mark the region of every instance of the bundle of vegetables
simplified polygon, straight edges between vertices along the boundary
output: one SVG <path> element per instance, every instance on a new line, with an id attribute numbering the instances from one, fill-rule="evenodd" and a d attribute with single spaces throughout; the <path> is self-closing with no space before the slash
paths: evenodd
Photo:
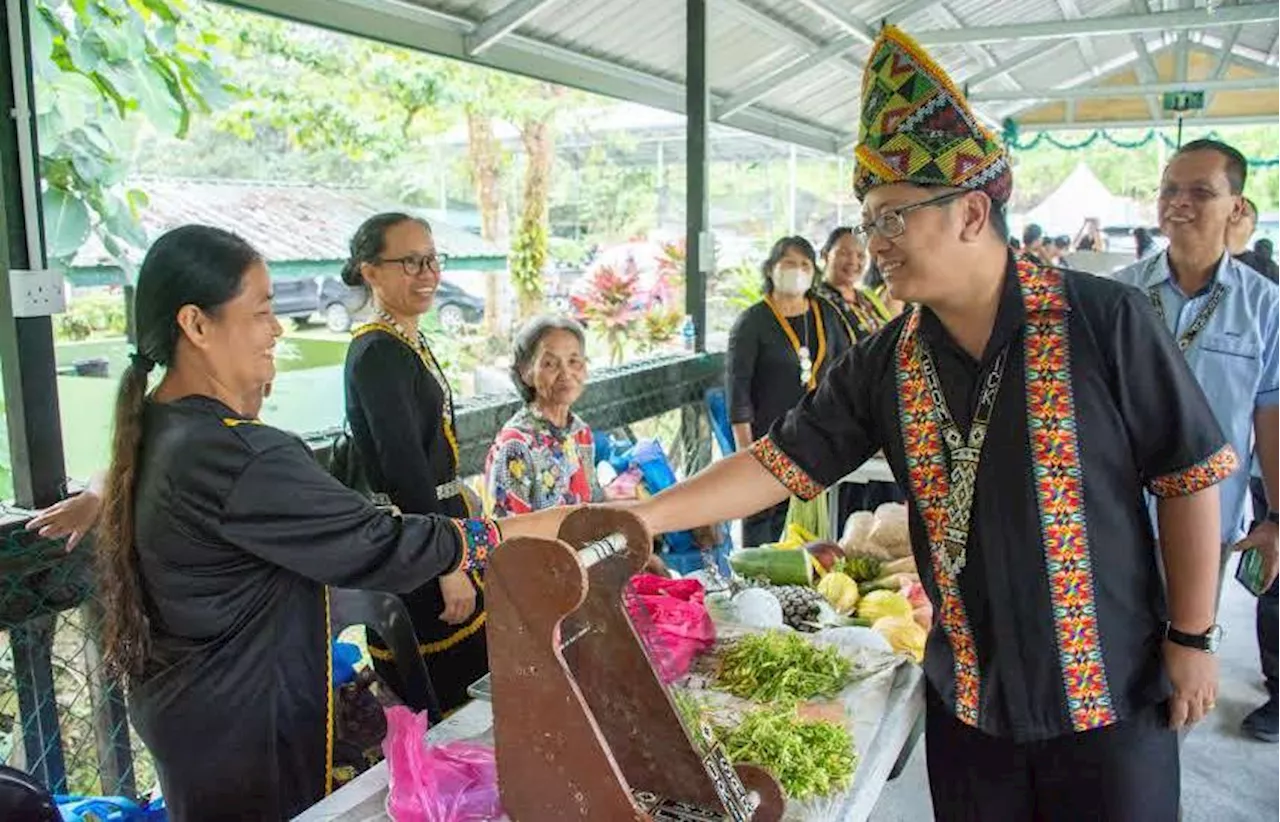
<path id="1" fill-rule="evenodd" d="M 827 795 L 850 785 L 857 759 L 851 734 L 845 725 L 827 721 L 802 719 L 793 705 L 762 707 L 746 714 L 740 723 L 733 727 L 715 726 L 715 732 L 730 761 L 755 763 L 767 769 L 776 777 L 789 798 L 798 800 Z"/>
<path id="2" fill-rule="evenodd" d="M 834 648 L 817 646 L 797 634 L 785 631 L 770 631 L 765 633 L 750 634 L 732 643 L 720 658 L 715 682 L 718 687 L 738 697 L 760 702 L 808 700 L 817 697 L 834 697 L 851 681 L 853 664 Z"/>

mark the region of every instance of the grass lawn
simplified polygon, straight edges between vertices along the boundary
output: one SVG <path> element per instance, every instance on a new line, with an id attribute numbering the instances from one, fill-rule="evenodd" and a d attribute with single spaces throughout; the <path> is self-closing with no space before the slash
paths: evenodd
<path id="1" fill-rule="evenodd" d="M 309 331 L 288 334 L 281 340 L 277 352 L 278 379 L 262 412 L 263 419 L 286 430 L 315 431 L 339 426 L 343 418 L 342 369 L 349 336 Z M 126 366 L 130 348 L 123 337 L 57 344 L 54 351 L 59 368 L 69 368 L 75 361 L 105 357 L 110 365 L 108 378 L 57 376 L 64 451 L 69 476 L 83 480 L 108 463 L 112 416 L 119 376 Z M 0 413 L 0 498 L 12 498 L 12 484 L 5 417 Z"/>

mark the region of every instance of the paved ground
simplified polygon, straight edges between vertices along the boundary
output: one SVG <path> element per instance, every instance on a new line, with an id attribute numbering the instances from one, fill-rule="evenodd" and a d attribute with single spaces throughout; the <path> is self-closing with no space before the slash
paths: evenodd
<path id="1" fill-rule="evenodd" d="M 1212 717 L 1189 736 L 1183 751 L 1183 801 L 1185 822 L 1253 822 L 1277 819 L 1280 809 L 1280 759 L 1276 745 L 1262 744 L 1240 734 L 1239 727 L 1241 719 L 1265 700 L 1254 630 L 1254 599 L 1231 578 L 1227 580 L 1220 619 L 1226 631 L 1221 655 L 1221 682 L 1217 708 Z M 926 776 L 924 745 L 919 745 L 903 775 L 886 787 L 872 817 L 877 822 L 919 822 L 933 818 Z"/>

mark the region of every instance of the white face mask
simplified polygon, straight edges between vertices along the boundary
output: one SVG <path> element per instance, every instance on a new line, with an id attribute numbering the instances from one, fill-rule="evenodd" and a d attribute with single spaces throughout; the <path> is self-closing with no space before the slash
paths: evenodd
<path id="1" fill-rule="evenodd" d="M 774 280 L 775 289 L 780 293 L 790 295 L 804 294 L 811 286 L 813 278 L 813 274 L 804 269 L 787 267 L 780 267 L 775 269 Z"/>

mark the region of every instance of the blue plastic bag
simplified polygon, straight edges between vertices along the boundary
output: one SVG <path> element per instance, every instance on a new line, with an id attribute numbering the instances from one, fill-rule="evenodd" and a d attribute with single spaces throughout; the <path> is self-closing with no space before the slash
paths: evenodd
<path id="1" fill-rule="evenodd" d="M 153 822 L 167 822 L 167 812 L 165 808 L 163 798 L 156 799 L 142 805 L 123 796 L 93 797 L 58 795 L 54 799 L 65 822 Z"/>

